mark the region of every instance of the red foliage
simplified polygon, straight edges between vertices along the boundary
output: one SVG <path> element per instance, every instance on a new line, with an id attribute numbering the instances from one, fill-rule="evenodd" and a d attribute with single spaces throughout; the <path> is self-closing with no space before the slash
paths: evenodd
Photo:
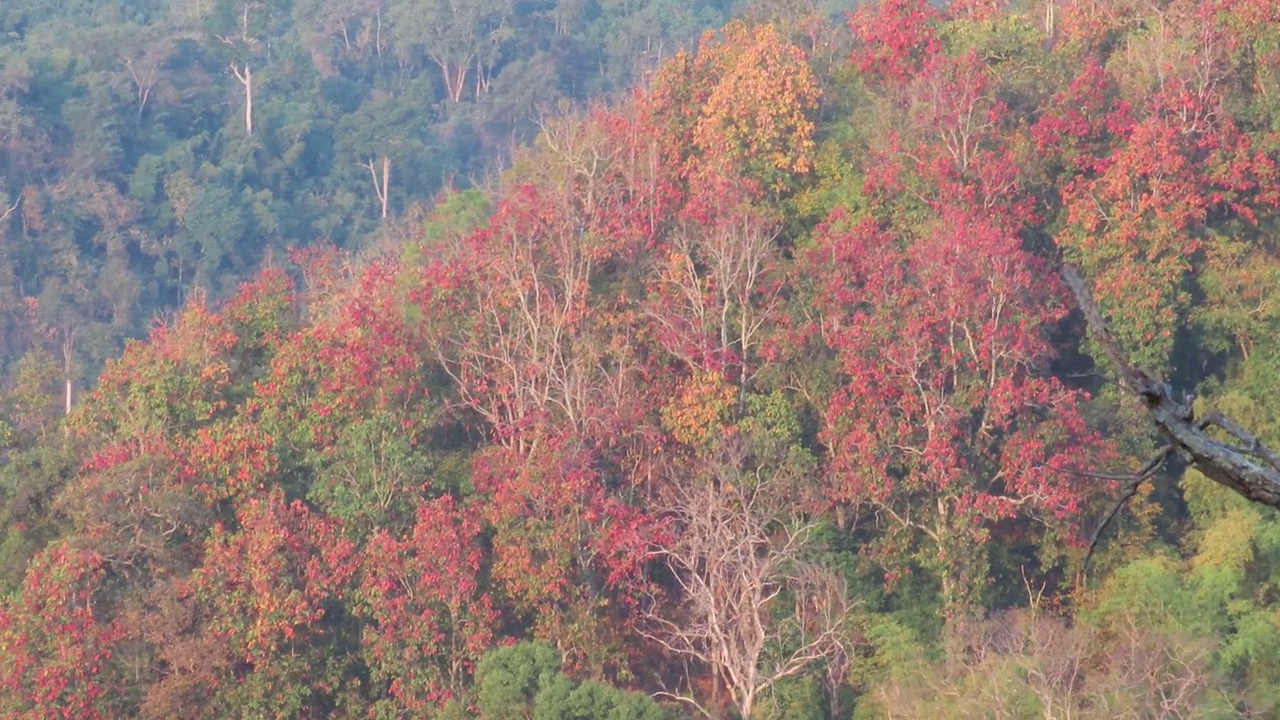
<path id="1" fill-rule="evenodd" d="M 1108 81 L 1096 67 L 1088 67 L 1033 131 L 1043 149 L 1059 153 L 1059 160 L 1069 171 L 1061 182 L 1067 225 L 1058 238 L 1071 260 L 1081 264 L 1092 280 L 1097 301 L 1117 319 L 1118 337 L 1134 346 L 1153 349 L 1143 360 L 1154 363 L 1167 356 L 1174 329 L 1188 302 L 1182 288 L 1198 256 L 1207 249 L 1209 222 L 1233 216 L 1252 223 L 1259 208 L 1276 206 L 1280 198 L 1275 188 L 1276 166 L 1223 111 L 1216 85 L 1177 75 L 1166 78 L 1163 89 L 1149 96 L 1144 115 L 1132 120 L 1122 104 L 1106 113 Z"/>
<path id="2" fill-rule="evenodd" d="M 1110 145 L 1114 137 L 1128 135 L 1133 123 L 1131 108 L 1119 95 L 1114 79 L 1097 62 L 1086 62 L 1083 68 L 1069 84 L 1049 99 L 1031 131 L 1038 152 L 1048 155 L 1061 163 L 1069 178 L 1081 173 L 1093 175 L 1104 172 L 1111 162 Z"/>
<path id="3" fill-rule="evenodd" d="M 330 445 L 342 428 L 374 410 L 388 410 L 403 416 L 407 427 L 420 425 L 430 417 L 409 411 L 427 398 L 423 341 L 418 330 L 408 322 L 397 266 L 384 262 L 369 263 L 340 287 L 317 285 L 313 308 L 314 320 L 302 331 L 289 335 L 274 352 L 264 376 L 253 384 L 254 396 L 248 407 L 274 435 L 285 437 L 298 446 L 322 448 Z M 307 271 L 317 278 L 342 270 L 315 266 Z"/>
<path id="4" fill-rule="evenodd" d="M 194 574 L 191 585 L 193 596 L 207 608 L 211 630 L 228 638 L 234 654 L 260 669 L 270 665 L 273 658 L 292 645 L 304 643 L 307 637 L 324 632 L 319 622 L 325 613 L 325 602 L 342 597 L 355 570 L 355 548 L 332 520 L 315 515 L 299 502 L 286 504 L 278 490 L 263 497 L 246 501 L 236 510 L 237 530 L 216 526 L 206 548 L 203 565 Z"/>
<path id="5" fill-rule="evenodd" d="M 884 207 L 892 207 L 906 197 L 938 212 L 948 208 L 976 213 L 1013 232 L 1034 221 L 1032 200 L 1023 187 L 1021 160 L 1014 153 L 1017 137 L 1009 128 L 1008 108 L 998 98 L 990 70 L 974 51 L 955 58 L 938 52 L 923 58 L 917 74 L 898 91 L 898 100 L 902 121 L 889 130 L 866 173 L 866 190 Z"/>
<path id="6" fill-rule="evenodd" d="M 610 604 L 638 602 L 639 597 L 631 592 L 641 580 L 641 568 L 656 529 L 652 520 L 611 493 L 593 462 L 593 454 L 578 447 L 574 438 L 541 437 L 526 451 L 495 447 L 475 457 L 473 482 L 483 498 L 480 513 L 494 529 L 492 576 L 522 611 L 533 614 L 535 636 L 556 640 L 569 654 L 569 662 L 579 661 L 591 648 L 600 649 L 607 628 L 600 623 Z"/>
<path id="7" fill-rule="evenodd" d="M 418 505 L 417 520 L 408 537 L 400 541 L 384 531 L 377 533 L 362 552 L 363 579 L 360 586 L 360 612 L 373 622 L 365 628 L 362 643 L 376 682 L 384 683 L 398 708 L 419 716 L 462 692 L 478 658 L 492 646 L 498 617 L 488 593 L 481 588 L 484 556 L 478 540 L 482 528 L 473 508 L 459 506 L 448 496 Z"/>
<path id="8" fill-rule="evenodd" d="M 903 238 L 868 221 L 853 223 L 838 215 L 830 220 L 801 270 L 822 279 L 818 320 L 824 340 L 837 355 L 843 383 L 826 408 L 825 439 L 830 448 L 833 499 L 874 503 L 886 515 L 890 537 L 915 538 L 926 546 L 917 557 L 941 576 L 947 603 L 968 602 L 985 569 L 976 557 L 997 521 L 1030 513 L 1072 521 L 1080 510 L 1087 488 L 1054 471 L 1056 467 L 1083 463 L 1092 441 L 1077 410 L 1081 395 L 1065 388 L 1044 371 L 1052 353 L 1045 334 L 1065 313 L 1058 288 L 1044 268 L 1021 249 L 1019 240 L 994 225 L 960 212 L 945 213 L 922 238 Z"/>
<path id="9" fill-rule="evenodd" d="M 848 15 L 850 28 L 858 45 L 852 56 L 852 62 L 861 73 L 876 82 L 891 87 L 904 87 L 920 74 L 926 61 L 941 53 L 941 44 L 937 34 L 937 26 L 941 19 L 940 13 L 926 0 L 883 0 L 864 5 Z"/>
<path id="10" fill-rule="evenodd" d="M 90 551 L 59 543 L 38 555 L 29 566 L 20 592 L 0 605 L 0 713 L 0 717 L 29 720 L 91 720 L 116 716 L 112 710 L 122 684 L 109 667 L 113 646 L 125 633 L 118 619 L 109 617 L 104 608 L 94 609 L 106 571 L 101 557 Z"/>

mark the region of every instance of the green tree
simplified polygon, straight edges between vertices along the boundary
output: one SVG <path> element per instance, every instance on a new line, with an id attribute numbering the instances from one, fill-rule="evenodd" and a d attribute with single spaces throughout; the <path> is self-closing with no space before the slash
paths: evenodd
<path id="1" fill-rule="evenodd" d="M 663 714 L 656 702 L 642 694 L 627 692 L 593 680 L 575 682 L 562 672 L 560 654 L 546 642 L 524 642 L 491 651 L 477 664 L 475 702 L 482 718 L 493 720 L 501 718 L 523 718 L 529 720 L 662 720 Z"/>
<path id="2" fill-rule="evenodd" d="M 397 52 L 406 58 L 425 57 L 440 69 L 448 100 L 459 103 L 467 90 L 469 77 L 473 79 L 476 98 L 488 91 L 494 66 L 511 31 L 510 24 L 515 9 L 511 0 L 391 0 L 387 14 L 394 24 Z"/>

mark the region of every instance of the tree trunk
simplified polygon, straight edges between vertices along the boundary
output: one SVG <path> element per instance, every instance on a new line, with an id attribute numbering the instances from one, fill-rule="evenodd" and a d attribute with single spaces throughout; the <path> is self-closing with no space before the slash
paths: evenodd
<path id="1" fill-rule="evenodd" d="M 72 377 L 74 342 L 75 329 L 69 329 L 64 331 L 62 347 L 64 359 L 65 399 L 65 415 L 71 414 L 73 399 L 73 381 Z"/>
<path id="2" fill-rule="evenodd" d="M 388 215 L 389 187 L 390 161 L 389 156 L 384 156 L 382 162 L 382 180 L 380 196 L 381 206 L 381 215 L 382 219 L 386 219 Z"/>
<path id="3" fill-rule="evenodd" d="M 484 94 L 489 92 L 491 85 L 491 68 L 487 67 L 483 62 L 478 60 L 476 68 L 476 98 L 477 100 Z"/>
<path id="4" fill-rule="evenodd" d="M 242 71 L 238 64 L 233 63 L 230 67 L 237 78 L 241 83 L 244 89 L 245 97 L 245 120 L 246 134 L 251 136 L 253 133 L 253 98 L 252 75 L 250 66 L 246 63 Z"/>
<path id="5" fill-rule="evenodd" d="M 1044 47 L 1046 51 L 1052 50 L 1055 43 L 1056 33 L 1056 25 L 1055 4 L 1056 0 L 1046 0 L 1044 20 L 1044 28 L 1045 34 Z"/>
<path id="6" fill-rule="evenodd" d="M 434 62 L 440 67 L 446 87 L 447 94 L 452 102 L 460 102 L 465 85 L 469 69 L 468 62 L 455 63 L 443 57 L 433 57 Z"/>
<path id="7" fill-rule="evenodd" d="M 373 159 L 369 159 L 361 165 L 370 172 L 376 196 L 379 200 L 381 211 L 381 218 L 387 219 L 389 210 L 389 179 L 391 162 L 389 156 L 383 156 L 381 166 L 381 178 L 380 178 Z"/>

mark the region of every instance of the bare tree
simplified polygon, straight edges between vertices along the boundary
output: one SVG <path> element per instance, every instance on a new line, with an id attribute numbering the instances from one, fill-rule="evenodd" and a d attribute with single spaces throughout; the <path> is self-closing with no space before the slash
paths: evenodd
<path id="1" fill-rule="evenodd" d="M 125 52 L 121 53 L 120 57 L 132 88 L 137 106 L 135 117 L 135 124 L 141 124 L 146 109 L 163 78 L 165 66 L 176 52 L 179 42 L 198 37 L 195 33 L 177 33 L 170 35 L 150 38 Z"/>
<path id="2" fill-rule="evenodd" d="M 726 441 L 695 480 L 677 483 L 664 510 L 674 524 L 674 538 L 653 552 L 667 563 L 675 578 L 676 594 L 669 605 L 652 604 L 645 613 L 644 634 L 667 650 L 710 671 L 714 680 L 725 684 L 741 717 L 749 718 L 762 693 L 784 679 L 798 674 L 821 660 L 840 665 L 848 655 L 846 644 L 850 608 L 841 578 L 805 558 L 813 525 L 796 517 L 791 483 L 780 474 L 744 471 L 747 459 L 740 441 Z M 712 713 L 687 694 L 664 693 L 691 704 L 710 717 Z"/>
<path id="3" fill-rule="evenodd" d="M 1048 720 L 1180 719 L 1204 716 L 1213 703 L 1209 695 L 1214 679 L 1209 667 L 1213 643 L 1209 638 L 1185 636 L 1142 627 L 1133 614 L 1118 616 L 1100 627 L 1046 612 L 1019 609 L 998 613 L 987 619 L 963 618 L 947 627 L 945 659 L 937 663 L 918 662 L 896 668 L 889 676 L 875 683 L 863 698 L 884 717 L 1013 718 L 1039 717 Z"/>
<path id="4" fill-rule="evenodd" d="M 726 200 L 715 218 L 681 227 L 671 235 L 669 260 L 655 278 L 656 300 L 647 317 L 675 340 L 666 342 L 666 348 L 691 366 L 708 373 L 727 357 L 736 356 L 740 364 L 738 375 L 739 393 L 743 393 L 762 368 L 754 367 L 769 324 L 783 300 L 778 286 L 769 284 L 779 258 L 776 242 L 780 230 L 776 218 L 746 202 Z"/>
<path id="5" fill-rule="evenodd" d="M 258 37 L 251 32 L 251 12 L 262 7 L 258 2 L 242 2 L 241 13 L 238 25 L 239 37 L 215 34 L 215 37 L 223 43 L 239 50 L 247 58 L 242 62 L 231 62 L 229 68 L 241 84 L 244 92 L 245 102 L 245 126 L 247 135 L 253 135 L 253 77 L 251 63 L 248 57 L 257 53 L 262 44 Z"/>
<path id="6" fill-rule="evenodd" d="M 1142 628 L 1131 614 L 1109 628 L 1115 635 L 1106 654 L 1099 659 L 1106 673 L 1090 684 L 1089 702 L 1099 716 L 1128 720 L 1180 720 L 1204 716 L 1203 696 L 1213 678 L 1208 666 L 1214 644 L 1207 638 L 1182 638 Z"/>

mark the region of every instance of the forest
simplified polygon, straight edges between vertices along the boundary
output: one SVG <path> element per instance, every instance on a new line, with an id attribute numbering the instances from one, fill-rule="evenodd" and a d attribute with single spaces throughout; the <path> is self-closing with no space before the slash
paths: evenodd
<path id="1" fill-rule="evenodd" d="M 582 720 L 968 718 L 1259 718 L 1280 716 L 1280 498 L 1258 501 L 1196 450 L 1235 451 L 1279 472 L 1280 348 L 1280 6 L 1269 0 L 877 0 L 846 6 L 799 0 L 682 3 L 610 0 L 8 0 L 0 19 L 0 718 L 394 718 Z M 1175 417 L 1160 416 L 1149 387 L 1187 393 Z M 1201 446 L 1177 440 L 1177 421 L 1203 432 Z"/>

